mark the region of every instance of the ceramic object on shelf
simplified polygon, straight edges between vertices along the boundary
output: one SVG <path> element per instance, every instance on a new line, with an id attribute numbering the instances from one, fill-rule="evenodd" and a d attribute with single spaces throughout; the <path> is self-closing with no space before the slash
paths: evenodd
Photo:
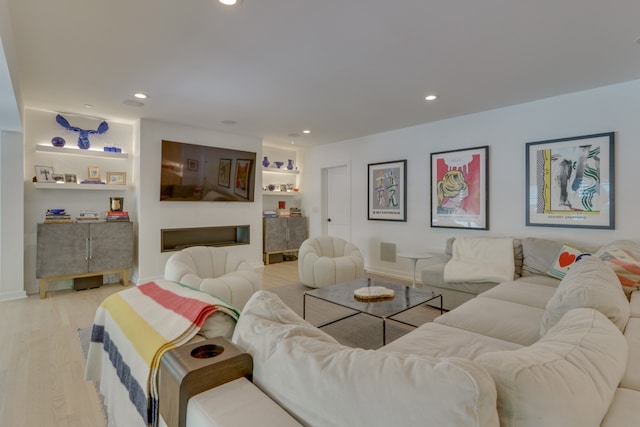
<path id="1" fill-rule="evenodd" d="M 284 164 L 285 163 L 281 161 L 277 161 L 275 162 L 274 162 L 277 168 L 281 168 Z"/>
<path id="2" fill-rule="evenodd" d="M 57 136 L 52 138 L 51 142 L 54 147 L 64 147 L 65 143 L 66 142 L 64 138 Z"/>
<path id="3" fill-rule="evenodd" d="M 287 169 L 289 170 L 293 170 L 294 168 L 293 161 L 292 159 L 288 159 Z"/>
<path id="4" fill-rule="evenodd" d="M 275 185 L 271 184 L 269 184 L 267 188 L 268 188 L 269 191 L 274 191 L 275 189 Z"/>
<path id="5" fill-rule="evenodd" d="M 262 164 L 264 167 L 268 167 L 270 165 L 270 161 L 268 160 L 268 156 L 264 156 L 262 163 Z"/>

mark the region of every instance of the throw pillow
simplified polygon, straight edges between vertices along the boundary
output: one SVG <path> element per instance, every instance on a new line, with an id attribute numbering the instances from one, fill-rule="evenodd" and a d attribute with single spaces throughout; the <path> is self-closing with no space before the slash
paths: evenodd
<path id="1" fill-rule="evenodd" d="M 630 306 L 615 274 L 606 264 L 595 257 L 587 257 L 572 267 L 559 284 L 557 290 L 547 303 L 542 319 L 540 330 L 541 336 L 545 336 L 548 330 L 552 327 L 570 310 L 574 308 L 593 308 L 602 313 L 623 332 L 630 315 Z"/>
<path id="2" fill-rule="evenodd" d="M 590 256 L 591 254 L 583 252 L 583 251 L 566 244 L 564 244 L 555 258 L 555 260 L 547 272 L 548 275 L 562 280 L 571 267 L 585 256 Z"/>
<path id="3" fill-rule="evenodd" d="M 625 241 L 617 241 L 603 247 L 596 252 L 595 256 L 609 265 L 617 276 L 626 294 L 629 295 L 632 291 L 640 289 L 640 245 L 627 240 Z"/>

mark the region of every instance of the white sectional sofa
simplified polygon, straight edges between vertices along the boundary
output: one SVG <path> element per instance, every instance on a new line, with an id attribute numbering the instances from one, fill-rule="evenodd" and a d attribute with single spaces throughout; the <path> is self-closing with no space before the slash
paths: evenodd
<path id="1" fill-rule="evenodd" d="M 316 426 L 498 426 L 509 427 L 572 426 L 631 427 L 640 424 L 640 291 L 625 294 L 618 278 L 609 265 L 594 257 L 588 257 L 575 264 L 563 280 L 545 280 L 540 274 L 502 282 L 447 313 L 377 350 L 366 350 L 347 347 L 300 318 L 274 294 L 264 291 L 255 293 L 245 307 L 233 335 L 234 343 L 252 355 L 254 363 L 252 393 L 263 394 L 303 425 Z M 193 419 L 207 419 L 211 425 L 225 426 L 216 419 L 220 407 L 190 406 Z M 213 389 L 199 395 L 200 399 L 222 393 Z M 261 417 L 261 425 L 273 425 L 267 417 Z M 248 411 L 252 401 L 246 400 Z"/>

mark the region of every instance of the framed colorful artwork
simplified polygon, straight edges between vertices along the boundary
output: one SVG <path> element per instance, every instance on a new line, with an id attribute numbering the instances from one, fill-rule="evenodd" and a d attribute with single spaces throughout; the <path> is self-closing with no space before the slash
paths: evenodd
<path id="1" fill-rule="evenodd" d="M 97 166 L 89 166 L 87 169 L 87 180 L 92 181 L 100 181 L 101 177 L 100 176 L 100 168 Z"/>
<path id="2" fill-rule="evenodd" d="M 220 159 L 219 163 L 218 178 L 218 185 L 220 185 L 229 188 L 230 186 L 230 181 L 231 165 L 232 159 Z"/>
<path id="3" fill-rule="evenodd" d="M 250 180 L 251 174 L 252 160 L 246 159 L 237 159 L 236 162 L 235 183 L 234 188 L 234 193 L 243 198 L 248 199 L 249 195 Z"/>
<path id="4" fill-rule="evenodd" d="M 368 220 L 402 221 L 407 222 L 407 199 L 406 201 L 407 187 L 406 173 L 407 163 L 406 159 L 397 161 L 368 164 Z"/>
<path id="5" fill-rule="evenodd" d="M 116 185 L 126 185 L 126 173 L 124 172 L 107 172 L 107 184 Z"/>
<path id="6" fill-rule="evenodd" d="M 526 143 L 526 226 L 535 226 L 614 229 L 614 132 L 604 133 L 550 140 Z"/>
<path id="7" fill-rule="evenodd" d="M 431 227 L 476 229 L 489 230 L 488 201 L 488 146 L 481 146 L 472 148 L 431 153 Z"/>

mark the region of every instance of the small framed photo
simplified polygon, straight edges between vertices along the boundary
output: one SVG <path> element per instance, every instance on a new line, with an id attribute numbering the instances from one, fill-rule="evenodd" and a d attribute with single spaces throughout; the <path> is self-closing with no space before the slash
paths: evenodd
<path id="1" fill-rule="evenodd" d="M 55 181 L 54 176 L 53 167 L 49 166 L 35 166 L 36 181 L 42 183 L 54 183 Z"/>
<path id="2" fill-rule="evenodd" d="M 65 173 L 64 176 L 64 182 L 66 183 L 70 183 L 77 184 L 77 178 L 76 174 L 69 174 Z"/>
<path id="3" fill-rule="evenodd" d="M 218 181 L 218 185 L 220 185 L 229 188 L 230 186 L 230 181 L 231 167 L 232 159 L 220 159 L 219 164 Z"/>
<path id="4" fill-rule="evenodd" d="M 431 153 L 431 227 L 489 230 L 488 193 L 488 146 Z"/>
<path id="5" fill-rule="evenodd" d="M 614 171 L 614 132 L 605 133 L 526 143 L 526 226 L 561 227 L 603 229 L 614 229 Z"/>
<path id="6" fill-rule="evenodd" d="M 60 174 L 54 173 L 52 176 L 54 181 L 57 183 L 63 183 L 65 182 L 64 178 L 64 174 Z"/>
<path id="7" fill-rule="evenodd" d="M 198 171 L 198 160 L 192 159 L 187 159 L 187 169 L 191 171 Z"/>
<path id="8" fill-rule="evenodd" d="M 107 172 L 107 184 L 116 185 L 126 185 L 126 173 L 124 172 Z"/>
<path id="9" fill-rule="evenodd" d="M 407 222 L 407 181 L 406 176 L 407 160 L 370 164 L 368 166 L 368 220 L 400 221 Z"/>
<path id="10" fill-rule="evenodd" d="M 100 179 L 100 170 L 98 166 L 89 166 L 88 169 L 88 177 L 87 179 L 91 181 L 99 181 Z"/>

